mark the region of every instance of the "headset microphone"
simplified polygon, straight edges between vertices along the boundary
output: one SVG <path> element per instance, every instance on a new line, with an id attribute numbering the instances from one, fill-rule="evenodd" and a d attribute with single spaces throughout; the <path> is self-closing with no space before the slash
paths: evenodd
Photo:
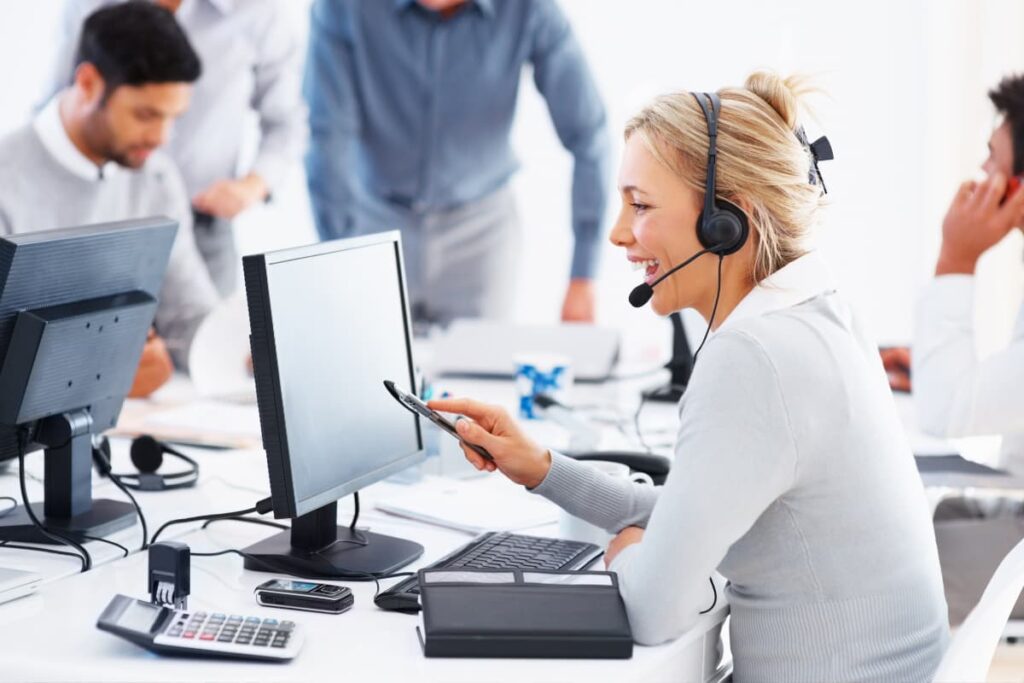
<path id="1" fill-rule="evenodd" d="M 637 308 L 644 306 L 650 299 L 653 295 L 653 289 L 665 279 L 688 265 L 701 255 L 712 252 L 713 248 L 706 248 L 692 256 L 682 263 L 672 268 L 653 282 L 651 284 L 643 283 L 634 288 L 629 295 L 629 301 L 631 305 Z"/>

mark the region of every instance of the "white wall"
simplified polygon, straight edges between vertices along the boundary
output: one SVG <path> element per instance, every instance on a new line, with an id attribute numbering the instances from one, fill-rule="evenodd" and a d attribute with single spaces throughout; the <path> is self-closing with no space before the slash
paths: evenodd
<path id="1" fill-rule="evenodd" d="M 897 342 L 909 340 L 913 299 L 933 267 L 942 216 L 953 188 L 981 164 L 993 118 L 984 93 L 1003 74 L 1024 66 L 1024 50 L 1017 34 L 1024 23 L 1024 4 L 1010 0 L 970 3 L 959 0 L 864 0 L 858 3 L 804 0 L 769 3 L 747 0 L 702 3 L 673 0 L 562 0 L 605 98 L 618 157 L 622 124 L 647 98 L 670 89 L 708 89 L 741 82 L 748 71 L 763 67 L 811 74 L 827 95 L 812 101 L 817 121 L 809 121 L 809 135 L 828 133 L 838 159 L 822 166 L 832 201 L 817 241 L 830 259 L 844 290 L 864 310 L 881 341 Z M 558 144 L 544 106 L 527 76 L 524 81 L 513 139 L 523 164 L 517 183 L 528 250 L 520 276 L 516 317 L 526 322 L 556 319 L 570 261 L 569 186 L 571 159 Z M 0 112 L 0 132 L 25 120 L 47 66 L 60 0 L 0 0 L 0 59 L 4 97 Z M 299 168 L 273 206 L 252 211 L 239 226 L 243 251 L 264 250 L 313 240 L 313 230 Z M 637 280 L 610 244 L 605 250 L 599 286 L 601 321 L 624 327 L 639 344 L 640 355 L 654 354 L 667 325 L 627 305 L 625 296 Z M 988 258 L 979 287 L 987 298 L 980 317 L 987 349 L 1009 333 L 1010 314 L 1024 288 L 1019 237 Z M 286 0 L 297 26 L 303 31 L 309 0 Z M 613 194 L 609 221 L 618 207 Z"/>

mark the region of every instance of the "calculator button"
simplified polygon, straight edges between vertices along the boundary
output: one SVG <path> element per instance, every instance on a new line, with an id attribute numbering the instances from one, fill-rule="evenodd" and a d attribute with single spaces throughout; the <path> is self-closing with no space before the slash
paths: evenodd
<path id="1" fill-rule="evenodd" d="M 215 638 L 215 634 L 211 633 L 205 633 L 201 634 L 200 639 L 206 641 L 214 640 Z"/>
<path id="2" fill-rule="evenodd" d="M 279 630 L 286 631 L 290 631 L 295 628 L 295 623 L 290 621 L 282 621 L 279 626 Z"/>
<path id="3" fill-rule="evenodd" d="M 188 638 L 189 639 L 194 638 L 196 632 L 192 631 L 186 631 L 183 635 L 184 638 Z"/>
<path id="4" fill-rule="evenodd" d="M 278 620 L 274 619 L 267 618 L 262 621 L 263 626 L 278 625 Z"/>
<path id="5" fill-rule="evenodd" d="M 228 622 L 233 623 L 239 623 L 243 622 L 243 617 L 239 615 L 232 615 L 228 618 Z"/>
<path id="6" fill-rule="evenodd" d="M 286 644 L 282 641 L 275 641 L 272 643 L 272 647 L 277 648 L 282 648 L 286 647 Z"/>
<path id="7" fill-rule="evenodd" d="M 230 643 L 234 639 L 234 635 L 222 635 L 216 639 L 219 642 Z"/>
<path id="8" fill-rule="evenodd" d="M 262 621 L 258 618 L 254 617 L 249 617 L 245 619 L 246 624 L 247 623 L 259 624 Z"/>
<path id="9" fill-rule="evenodd" d="M 239 636 L 236 641 L 237 644 L 244 645 L 249 645 L 251 641 L 251 637 Z"/>

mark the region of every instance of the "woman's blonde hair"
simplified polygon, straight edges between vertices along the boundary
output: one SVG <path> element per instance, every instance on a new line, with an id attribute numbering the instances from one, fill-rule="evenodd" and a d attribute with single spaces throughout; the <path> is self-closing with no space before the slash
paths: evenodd
<path id="1" fill-rule="evenodd" d="M 805 253 L 802 242 L 823 203 L 821 186 L 808 182 L 812 161 L 810 153 L 796 137 L 798 98 L 809 90 L 802 79 L 791 77 L 784 79 L 771 72 L 761 71 L 749 75 L 742 88 L 726 88 L 719 91 L 721 110 L 718 118 L 716 195 L 734 203 L 743 202 L 747 208 L 751 225 L 757 232 L 753 278 L 759 282 Z M 703 197 L 705 186 L 709 139 L 704 113 L 691 93 L 682 92 L 659 97 L 628 122 L 625 129 L 625 139 L 637 134 L 652 154 Z"/>

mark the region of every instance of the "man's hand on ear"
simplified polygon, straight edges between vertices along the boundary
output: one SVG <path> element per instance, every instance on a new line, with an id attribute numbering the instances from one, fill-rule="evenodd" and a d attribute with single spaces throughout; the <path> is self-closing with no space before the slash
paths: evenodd
<path id="1" fill-rule="evenodd" d="M 150 329 L 133 384 L 128 394 L 130 398 L 142 398 L 147 397 L 168 381 L 173 373 L 173 364 L 165 343 L 155 332 L 151 327 Z"/>

